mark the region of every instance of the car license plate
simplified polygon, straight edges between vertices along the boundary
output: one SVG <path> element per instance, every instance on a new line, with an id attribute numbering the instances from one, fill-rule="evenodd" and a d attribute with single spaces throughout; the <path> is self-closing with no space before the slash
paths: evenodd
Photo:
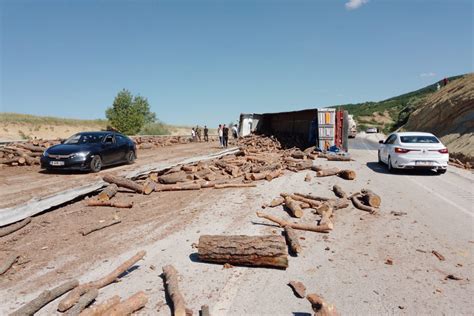
<path id="1" fill-rule="evenodd" d="M 50 161 L 50 165 L 55 166 L 62 166 L 64 165 L 64 161 Z"/>
<path id="2" fill-rule="evenodd" d="M 415 161 L 415 165 L 420 166 L 432 166 L 434 163 L 431 161 Z"/>

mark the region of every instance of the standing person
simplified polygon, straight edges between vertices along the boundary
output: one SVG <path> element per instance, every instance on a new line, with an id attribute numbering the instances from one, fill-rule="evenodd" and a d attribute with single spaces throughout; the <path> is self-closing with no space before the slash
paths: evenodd
<path id="1" fill-rule="evenodd" d="M 443 86 L 446 86 L 448 83 L 448 79 L 445 77 L 443 80 Z"/>
<path id="2" fill-rule="evenodd" d="M 236 124 L 232 127 L 232 131 L 234 139 L 237 139 L 238 137 L 238 131 L 237 124 Z"/>
<path id="3" fill-rule="evenodd" d="M 201 128 L 200 130 L 199 126 L 197 126 L 196 129 L 197 138 L 200 143 L 201 141 Z"/>
<path id="4" fill-rule="evenodd" d="M 194 128 L 192 128 L 191 134 L 191 138 L 192 142 L 194 142 L 196 137 L 196 134 Z"/>
<path id="5" fill-rule="evenodd" d="M 223 147 L 226 148 L 227 148 L 228 144 L 228 136 L 229 130 L 224 123 L 222 130 L 223 136 Z"/>
<path id="6" fill-rule="evenodd" d="M 437 88 L 436 86 L 437 91 L 440 90 L 441 86 L 440 87 L 439 81 L 437 84 Z"/>
<path id="7" fill-rule="evenodd" d="M 204 127 L 204 141 L 207 142 L 209 141 L 208 136 L 208 129 L 206 125 Z"/>
<path id="8" fill-rule="evenodd" d="M 223 131 L 222 126 L 223 125 L 219 124 L 218 131 L 219 139 L 220 147 L 223 147 Z"/>

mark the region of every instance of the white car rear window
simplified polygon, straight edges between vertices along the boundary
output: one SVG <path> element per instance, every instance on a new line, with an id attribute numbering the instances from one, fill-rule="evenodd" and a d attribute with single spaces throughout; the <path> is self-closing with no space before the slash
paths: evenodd
<path id="1" fill-rule="evenodd" d="M 400 136 L 400 141 L 403 143 L 439 143 L 439 141 L 436 137 L 432 136 L 422 135 L 413 135 L 411 136 Z"/>

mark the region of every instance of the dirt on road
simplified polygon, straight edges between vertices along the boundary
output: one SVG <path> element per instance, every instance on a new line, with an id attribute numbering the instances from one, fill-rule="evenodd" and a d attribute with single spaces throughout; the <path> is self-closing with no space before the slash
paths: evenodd
<path id="1" fill-rule="evenodd" d="M 144 249 L 148 255 L 116 283 L 100 289 L 99 302 L 116 294 L 124 298 L 142 289 L 149 297 L 149 302 L 137 315 L 169 315 L 160 268 L 172 263 L 180 273 L 180 287 L 189 308 L 196 311 L 204 304 L 211 306 L 211 315 L 284 315 L 313 313 L 307 300 L 296 298 L 287 284 L 290 280 L 298 280 L 304 283 L 309 292 L 316 292 L 335 305 L 342 314 L 471 314 L 473 307 L 474 288 L 471 281 L 474 276 L 473 195 L 473 174 L 467 171 L 450 169 L 443 177 L 427 173 L 388 174 L 384 167 L 376 164 L 376 135 L 357 137 L 351 144 L 351 153 L 355 161 L 341 162 L 317 159 L 316 164 L 356 170 L 357 180 L 349 181 L 334 177 L 312 178 L 310 182 L 304 180 L 307 172 L 286 172 L 284 176 L 269 182 L 259 182 L 256 188 L 210 189 L 182 192 L 156 192 L 149 196 L 137 195 L 122 189 L 116 199 L 135 202 L 132 209 L 85 207 L 82 200 L 33 218 L 32 223 L 23 229 L 0 239 L 0 257 L 13 252 L 20 253 L 20 259 L 9 271 L 0 277 L 0 314 L 8 314 L 43 291 L 74 277 L 84 282 L 99 278 L 138 251 Z M 338 183 L 347 193 L 370 187 L 383 198 L 380 213 L 376 216 L 351 207 L 336 211 L 333 230 L 328 234 L 298 231 L 303 252 L 297 257 L 289 257 L 289 268 L 285 270 L 239 267 L 224 270 L 222 265 L 198 262 L 194 245 L 203 234 L 250 235 L 282 234 L 280 229 L 256 217 L 255 212 L 282 192 L 302 192 L 334 198 L 331 188 Z M 119 216 L 121 223 L 86 236 L 79 233 L 82 228 Z M 201 154 L 203 147 L 167 148 L 160 158 L 169 160 L 177 155 Z M 280 206 L 264 211 L 291 221 L 290 217 Z M 56 314 L 57 300 L 42 309 L 38 315 Z M 94 177 L 98 175 L 69 175 L 67 179 Z M 304 220 L 315 221 L 315 215 L 305 211 Z M 446 258 L 443 262 L 431 253 L 434 249 Z M 445 279 L 449 274 L 457 276 L 462 280 Z"/>

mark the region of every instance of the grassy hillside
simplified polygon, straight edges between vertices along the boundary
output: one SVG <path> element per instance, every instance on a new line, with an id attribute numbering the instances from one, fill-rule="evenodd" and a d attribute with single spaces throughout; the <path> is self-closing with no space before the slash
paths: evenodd
<path id="1" fill-rule="evenodd" d="M 406 123 L 411 113 L 418 108 L 424 98 L 436 91 L 437 82 L 434 83 L 423 88 L 378 102 L 367 102 L 355 104 L 346 104 L 337 107 L 348 110 L 349 114 L 352 114 L 357 121 L 359 129 L 363 130 L 370 126 L 371 127 L 378 127 L 385 132 L 390 132 L 400 127 Z M 447 79 L 451 82 L 464 76 L 463 75 L 450 77 Z"/>

